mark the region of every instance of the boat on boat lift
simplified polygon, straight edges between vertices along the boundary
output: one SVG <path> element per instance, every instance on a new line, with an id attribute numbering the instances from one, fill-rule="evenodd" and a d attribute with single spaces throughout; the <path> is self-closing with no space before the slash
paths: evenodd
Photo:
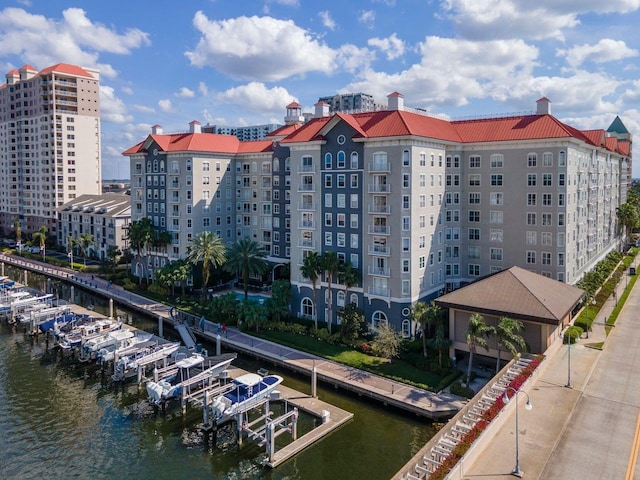
<path id="1" fill-rule="evenodd" d="M 283 378 L 277 375 L 270 374 L 263 376 L 256 373 L 247 373 L 238 377 L 233 380 L 233 388 L 229 391 L 215 398 L 212 403 L 211 408 L 212 417 L 216 423 L 221 423 L 232 418 L 237 414 L 245 412 L 256 406 L 260 405 L 264 399 L 268 397 L 283 380 Z"/>
<path id="2" fill-rule="evenodd" d="M 122 322 L 119 320 L 102 319 L 78 326 L 79 327 L 73 329 L 68 333 L 64 334 L 59 337 L 58 344 L 63 350 L 69 350 L 80 346 L 85 342 L 104 333 L 116 331 L 122 328 Z"/>
<path id="3" fill-rule="evenodd" d="M 180 342 L 174 342 L 172 343 L 156 344 L 153 346 L 140 349 L 131 354 L 120 357 L 115 361 L 113 379 L 118 382 L 136 374 L 139 367 L 145 367 L 161 360 L 165 360 L 180 348 Z"/>
<path id="4" fill-rule="evenodd" d="M 188 391 L 194 385 L 205 385 L 218 378 L 221 373 L 226 370 L 233 360 L 237 358 L 237 353 L 230 353 L 208 358 L 201 354 L 197 353 L 178 361 L 173 365 L 162 370 L 168 375 L 156 382 L 152 381 L 147 382 L 146 386 L 149 402 L 157 406 L 173 398 L 179 397 L 184 391 Z"/>
<path id="5" fill-rule="evenodd" d="M 104 363 L 112 361 L 117 358 L 134 354 L 136 351 L 156 345 L 156 341 L 152 340 L 153 334 L 144 332 L 139 332 L 134 336 L 119 343 L 103 347 L 96 353 L 96 360 L 100 363 Z"/>

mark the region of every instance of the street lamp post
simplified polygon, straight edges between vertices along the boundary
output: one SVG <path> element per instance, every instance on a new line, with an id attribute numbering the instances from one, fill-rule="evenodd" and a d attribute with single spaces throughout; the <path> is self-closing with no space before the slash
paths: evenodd
<path id="1" fill-rule="evenodd" d="M 73 271 L 73 252 L 74 251 L 70 250 L 67 255 L 69 259 L 70 263 L 70 267 Z"/>
<path id="2" fill-rule="evenodd" d="M 507 387 L 504 393 L 503 398 L 504 403 L 507 404 L 510 400 L 508 396 L 509 390 L 513 391 L 516 399 L 516 407 L 515 405 L 516 413 L 515 435 L 516 447 L 516 453 L 515 466 L 511 474 L 520 478 L 524 477 L 524 472 L 520 469 L 519 460 L 519 436 L 518 438 L 519 420 L 517 398 L 518 394 L 524 394 L 527 398 L 527 402 L 525 406 L 526 410 L 532 410 L 532 405 L 529 396 L 526 392 L 516 389 L 512 387 Z"/>
<path id="3" fill-rule="evenodd" d="M 565 387 L 570 388 L 572 388 L 571 379 L 571 352 L 572 336 L 570 332 L 569 332 L 567 340 L 568 340 L 568 368 L 567 375 L 568 373 L 567 382 L 565 386 Z"/>
<path id="4" fill-rule="evenodd" d="M 595 299 L 592 295 L 587 295 L 586 298 L 586 307 L 585 305 L 586 313 L 586 319 L 585 323 L 586 329 L 586 337 L 588 340 L 589 336 L 590 323 L 589 320 L 589 306 L 590 304 L 594 305 L 596 304 Z"/>

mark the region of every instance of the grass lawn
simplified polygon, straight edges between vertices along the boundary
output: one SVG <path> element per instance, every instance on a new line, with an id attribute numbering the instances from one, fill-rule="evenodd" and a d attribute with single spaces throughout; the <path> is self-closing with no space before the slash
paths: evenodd
<path id="1" fill-rule="evenodd" d="M 270 330 L 271 331 L 262 331 L 256 336 L 284 345 L 356 368 L 431 390 L 436 390 L 444 377 L 427 372 L 399 359 L 391 361 L 362 353 L 353 349 L 340 345 L 328 343 L 307 335 L 301 335 L 293 333 Z"/>

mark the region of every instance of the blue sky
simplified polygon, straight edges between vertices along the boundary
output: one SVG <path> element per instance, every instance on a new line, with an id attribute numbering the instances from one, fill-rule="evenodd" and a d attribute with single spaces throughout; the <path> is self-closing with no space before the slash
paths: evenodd
<path id="1" fill-rule="evenodd" d="M 192 0 L 180 2 L 164 0 L 56 1 L 4 1 L 0 11 L 0 71 L 5 72 L 28 63 L 39 70 L 61 61 L 101 69 L 102 153 L 104 178 L 129 178 L 129 164 L 120 152 L 145 138 L 153 124 L 161 124 L 166 132 L 186 131 L 189 121 L 233 125 L 282 123 L 286 105 L 294 100 L 302 104 L 304 111 L 312 111 L 319 97 L 340 92 L 367 92 L 384 101 L 393 90 L 403 94 L 407 106 L 423 108 L 440 117 L 455 118 L 534 110 L 536 100 L 544 95 L 552 101 L 552 114 L 579 129 L 607 128 L 617 114 L 635 136 L 640 134 L 640 0 L 360 0 L 354 1 L 262 0 Z M 635 162 L 634 177 L 640 177 L 640 162 Z"/>

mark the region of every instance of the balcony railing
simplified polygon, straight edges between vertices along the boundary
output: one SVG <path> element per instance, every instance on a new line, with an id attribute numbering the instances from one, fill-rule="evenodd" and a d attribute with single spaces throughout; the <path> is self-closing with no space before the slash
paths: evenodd
<path id="1" fill-rule="evenodd" d="M 317 244 L 317 242 L 313 240 L 300 240 L 298 244 L 299 247 L 304 248 L 308 248 L 315 249 Z"/>
<path id="2" fill-rule="evenodd" d="M 390 277 L 390 269 L 388 268 L 383 268 L 372 266 L 368 266 L 368 271 L 369 275 L 379 276 L 386 277 Z"/>
<path id="3" fill-rule="evenodd" d="M 299 184 L 298 187 L 298 191 L 303 192 L 315 192 L 315 185 L 313 184 Z"/>
<path id="4" fill-rule="evenodd" d="M 308 210 L 315 211 L 316 209 L 316 204 L 312 202 L 303 202 L 298 204 L 298 210 Z"/>
<path id="5" fill-rule="evenodd" d="M 391 185 L 389 184 L 369 184 L 368 187 L 368 193 L 384 193 L 386 194 L 391 193 Z"/>
<path id="6" fill-rule="evenodd" d="M 389 287 L 380 287 L 370 286 L 368 289 L 368 293 L 372 295 L 380 296 L 385 297 L 389 297 L 390 295 L 390 291 Z"/>
<path id="7" fill-rule="evenodd" d="M 386 235 L 390 235 L 391 231 L 390 226 L 370 225 L 369 225 L 368 229 L 368 233 L 371 234 Z"/>
<path id="8" fill-rule="evenodd" d="M 391 166 L 390 162 L 372 162 L 374 163 L 369 163 L 369 172 L 391 172 Z"/>
<path id="9" fill-rule="evenodd" d="M 391 205 L 370 204 L 368 210 L 370 214 L 390 214 L 391 212 Z"/>
<path id="10" fill-rule="evenodd" d="M 368 251 L 369 254 L 372 255 L 391 256 L 390 250 L 390 247 L 385 245 L 370 245 Z"/>
<path id="11" fill-rule="evenodd" d="M 313 165 L 300 165 L 297 170 L 298 173 L 313 173 L 315 172 L 314 167 Z"/>
<path id="12" fill-rule="evenodd" d="M 301 221 L 299 222 L 298 223 L 298 228 L 303 229 L 316 229 L 316 222 L 314 221 Z"/>

